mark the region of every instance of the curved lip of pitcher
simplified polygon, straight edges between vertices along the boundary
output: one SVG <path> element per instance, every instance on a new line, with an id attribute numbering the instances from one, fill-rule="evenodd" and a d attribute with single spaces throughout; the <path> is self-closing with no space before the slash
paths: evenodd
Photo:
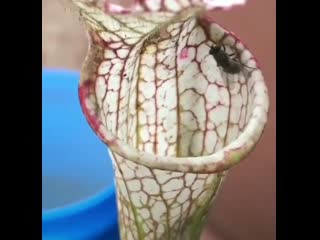
<path id="1" fill-rule="evenodd" d="M 152 168 L 169 171 L 173 171 L 189 173 L 201 173 L 206 174 L 211 173 L 215 173 L 228 170 L 236 165 L 248 155 L 254 148 L 261 138 L 267 123 L 269 108 L 269 102 L 268 89 L 261 70 L 259 66 L 254 81 L 260 85 L 258 89 L 254 88 L 254 92 L 259 98 L 259 103 L 254 101 L 252 109 L 253 113 L 248 121 L 244 130 L 231 142 L 218 151 L 208 155 L 192 157 L 161 156 L 135 148 L 122 140 L 112 132 L 103 127 L 101 122 L 97 116 L 96 112 L 87 106 L 87 102 L 90 91 L 94 84 L 94 80 L 89 78 L 83 67 L 80 73 L 78 92 L 81 107 L 87 121 L 92 129 L 100 139 L 103 142 L 107 145 L 112 152 L 137 164 Z M 226 28 L 212 20 L 208 18 L 207 21 L 214 23 L 218 26 L 226 30 L 231 36 L 244 45 L 245 49 L 251 52 L 244 42 L 237 36 Z M 88 57 L 83 64 L 83 66 L 90 63 Z M 258 61 L 254 58 L 254 59 L 258 66 Z M 89 53 L 92 47 L 90 44 Z"/>
<path id="2" fill-rule="evenodd" d="M 257 68 L 258 74 L 253 81 L 260 83 L 260 87 L 255 88 L 253 94 L 259 97 L 259 102 L 253 102 L 252 113 L 253 113 L 247 123 L 245 128 L 236 138 L 221 149 L 209 155 L 199 156 L 188 156 L 184 157 L 168 156 L 164 156 L 140 150 L 129 144 L 121 139 L 115 134 L 104 127 L 99 118 L 96 110 L 89 106 L 90 101 L 89 97 L 90 93 L 95 86 L 95 82 L 94 75 L 85 67 L 92 63 L 92 59 L 87 56 L 92 56 L 96 46 L 90 42 L 88 52 L 81 69 L 78 89 L 78 93 L 82 110 L 91 128 L 105 144 L 109 147 L 112 152 L 129 161 L 151 168 L 169 171 L 174 171 L 188 173 L 199 173 L 203 174 L 210 173 L 216 173 L 228 170 L 236 165 L 248 155 L 254 148 L 260 139 L 267 123 L 267 118 L 269 107 L 269 98 L 266 84 L 260 67 Z M 240 39 L 228 29 L 219 24 L 212 19 L 205 17 L 204 20 L 210 24 L 215 23 L 217 31 L 221 31 L 220 28 L 224 29 L 232 37 L 244 46 L 245 49 L 251 52 L 244 42 Z M 253 60 L 258 64 L 253 54 Z"/>
<path id="3" fill-rule="evenodd" d="M 93 208 L 103 202 L 111 198 L 115 195 L 115 189 L 112 185 L 107 186 L 107 187 L 95 194 L 85 198 L 78 201 L 73 202 L 69 204 L 63 205 L 60 207 L 58 207 L 46 210 L 42 210 L 42 221 L 45 222 L 53 221 L 53 220 L 65 218 L 73 216 L 81 213 Z"/>

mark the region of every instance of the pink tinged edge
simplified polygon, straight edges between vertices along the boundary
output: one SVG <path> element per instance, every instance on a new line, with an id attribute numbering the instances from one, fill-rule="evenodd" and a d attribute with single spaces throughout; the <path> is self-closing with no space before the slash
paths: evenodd
<path id="1" fill-rule="evenodd" d="M 148 6 L 146 4 L 147 0 L 134 0 L 132 5 L 130 7 L 126 8 L 118 4 L 111 3 L 110 4 L 108 0 L 106 0 L 104 4 L 104 10 L 106 13 L 111 12 L 109 13 L 124 14 L 129 14 L 141 12 L 149 12 L 150 10 Z M 198 4 L 197 3 L 202 3 L 204 4 L 206 9 L 209 10 L 220 10 L 227 11 L 236 6 L 241 6 L 246 4 L 246 0 L 198 0 L 194 1 L 188 0 L 189 4 L 190 4 L 189 7 L 192 7 Z M 164 3 L 164 0 L 161 0 L 161 5 L 162 7 Z M 165 10 L 161 7 L 158 11 L 160 11 Z M 176 1 L 178 0 L 173 0 Z"/>
<path id="2" fill-rule="evenodd" d="M 139 1 L 135 0 L 133 4 L 129 7 L 126 7 L 126 8 L 118 4 L 112 3 L 111 3 L 107 0 L 106 0 L 104 4 L 104 11 L 105 13 L 109 13 L 124 14 L 122 15 L 129 14 L 137 13 L 145 10 L 144 9 L 144 8 Z"/>
<path id="3" fill-rule="evenodd" d="M 179 57 L 181 58 L 179 59 L 186 59 L 188 56 L 188 48 L 184 48 L 181 52 Z"/>
<path id="4" fill-rule="evenodd" d="M 79 90 L 78 88 L 79 94 L 80 104 L 82 108 L 82 110 L 88 121 L 91 127 L 98 135 L 101 139 L 105 139 L 104 134 L 101 133 L 99 129 L 100 129 L 101 123 L 95 114 L 95 112 L 91 112 L 88 108 L 86 104 L 86 99 L 89 99 L 90 89 L 91 91 L 94 85 L 92 81 L 88 80 L 83 82 L 83 84 L 79 86 Z"/>
<path id="5" fill-rule="evenodd" d="M 92 128 L 97 132 L 98 132 L 100 125 L 101 124 L 95 115 L 91 113 L 86 104 L 86 100 L 89 98 L 90 90 L 91 90 L 93 86 L 93 82 L 89 81 L 91 80 L 86 80 L 81 86 L 80 85 L 78 90 L 79 92 L 80 104 L 81 104 L 83 112 L 84 112 L 85 116 L 87 116 L 89 122 Z"/>
<path id="6" fill-rule="evenodd" d="M 208 9 L 223 10 L 229 10 L 233 7 L 237 6 L 241 6 L 246 4 L 246 0 L 203 0 L 203 2 L 207 7 Z"/>
<path id="7" fill-rule="evenodd" d="M 133 9 L 128 9 L 116 4 L 110 3 L 108 2 L 110 1 L 105 1 L 104 8 L 104 10 L 106 13 L 109 12 L 121 14 L 129 14 L 133 12 Z"/>

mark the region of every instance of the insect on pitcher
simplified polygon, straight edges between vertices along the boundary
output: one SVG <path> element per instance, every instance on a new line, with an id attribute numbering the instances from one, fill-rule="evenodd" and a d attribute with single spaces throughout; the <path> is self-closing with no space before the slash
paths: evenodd
<path id="1" fill-rule="evenodd" d="M 81 71 L 79 87 L 80 103 L 88 122 L 97 135 L 109 148 L 114 164 L 117 192 L 117 202 L 121 239 L 136 239 L 195 240 L 199 239 L 210 207 L 224 178 L 230 169 L 244 159 L 252 151 L 262 135 L 267 119 L 269 105 L 267 90 L 262 73 L 254 57 L 238 37 L 215 22 L 208 10 L 231 7 L 236 4 L 244 4 L 244 1 L 186 0 L 138 0 L 129 8 L 103 1 L 68 0 L 77 12 L 83 22 L 89 38 L 89 49 Z"/>

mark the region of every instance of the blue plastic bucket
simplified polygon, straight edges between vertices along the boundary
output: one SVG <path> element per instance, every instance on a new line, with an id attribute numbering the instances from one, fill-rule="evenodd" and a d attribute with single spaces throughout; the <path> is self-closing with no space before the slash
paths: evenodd
<path id="1" fill-rule="evenodd" d="M 79 73 L 74 71 L 56 69 L 43 69 L 42 76 L 42 172 L 42 240 L 119 240 L 113 168 L 111 160 L 108 155 L 107 148 L 98 138 L 91 129 L 86 121 L 81 109 L 78 96 Z"/>

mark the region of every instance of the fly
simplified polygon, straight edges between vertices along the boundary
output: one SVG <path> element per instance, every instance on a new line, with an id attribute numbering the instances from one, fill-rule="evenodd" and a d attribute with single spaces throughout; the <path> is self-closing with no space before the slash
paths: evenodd
<path id="1" fill-rule="evenodd" d="M 224 44 L 223 46 L 222 44 L 223 50 L 220 45 L 215 45 L 217 46 L 211 46 L 210 49 L 209 54 L 213 56 L 217 63 L 218 68 L 220 65 L 226 73 L 232 74 L 236 74 L 240 73 L 244 66 L 245 67 L 252 69 L 256 69 L 247 66 L 241 63 L 234 58 L 230 58 L 236 54 L 232 53 L 234 54 L 230 54 L 226 53 Z"/>

